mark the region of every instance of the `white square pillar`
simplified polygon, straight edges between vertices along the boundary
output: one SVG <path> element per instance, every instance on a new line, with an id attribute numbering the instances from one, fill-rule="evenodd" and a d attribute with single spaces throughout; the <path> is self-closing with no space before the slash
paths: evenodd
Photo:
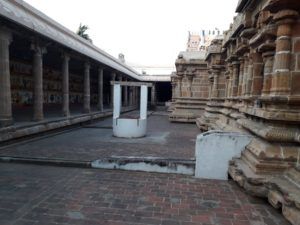
<path id="1" fill-rule="evenodd" d="M 140 94 L 140 119 L 146 119 L 147 117 L 147 108 L 148 92 L 148 87 L 146 85 L 142 85 L 141 87 Z"/>
<path id="2" fill-rule="evenodd" d="M 121 88 L 120 84 L 114 84 L 113 89 L 114 89 L 113 96 L 113 118 L 115 119 L 120 117 L 121 109 Z"/>

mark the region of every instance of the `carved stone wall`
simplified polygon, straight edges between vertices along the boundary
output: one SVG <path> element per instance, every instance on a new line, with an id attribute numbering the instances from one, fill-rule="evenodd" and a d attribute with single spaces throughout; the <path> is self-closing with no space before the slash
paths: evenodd
<path id="1" fill-rule="evenodd" d="M 209 95 L 209 84 L 208 75 L 207 64 L 204 60 L 204 56 L 203 52 L 181 52 L 176 62 L 176 73 L 172 77 L 172 86 L 173 90 L 172 105 L 172 112 L 169 117 L 170 121 L 175 122 L 182 122 L 195 123 L 197 117 L 199 117 L 204 111 L 205 106 Z"/>
<path id="2" fill-rule="evenodd" d="M 208 64 L 209 98 L 204 111 L 196 120 L 198 126 L 202 131 L 214 129 L 243 132 L 252 135 L 253 139 L 243 152 L 241 158 L 233 159 L 229 166 L 229 173 L 232 177 L 236 181 L 251 194 L 267 198 L 272 206 L 282 209 L 283 215 L 294 225 L 299 225 L 300 215 L 300 123 L 300 2 L 295 0 L 244 0 L 238 2 L 237 15 L 229 30 L 225 32 L 223 41 L 219 39 L 214 40 L 206 55 L 206 60 Z"/>

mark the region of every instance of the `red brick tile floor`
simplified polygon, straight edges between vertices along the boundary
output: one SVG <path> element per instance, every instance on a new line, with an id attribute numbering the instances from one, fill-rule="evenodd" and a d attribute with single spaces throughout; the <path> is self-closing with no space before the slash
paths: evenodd
<path id="1" fill-rule="evenodd" d="M 88 169 L 15 164 L 11 163 L 0 163 L 0 225 L 61 225 L 65 224 L 76 225 L 94 225 L 98 224 L 109 225 L 133 225 L 137 224 L 186 225 L 285 225 L 289 224 L 278 211 L 269 206 L 264 200 L 251 197 L 243 192 L 234 182 L 198 179 L 189 176 L 169 174 Z"/>

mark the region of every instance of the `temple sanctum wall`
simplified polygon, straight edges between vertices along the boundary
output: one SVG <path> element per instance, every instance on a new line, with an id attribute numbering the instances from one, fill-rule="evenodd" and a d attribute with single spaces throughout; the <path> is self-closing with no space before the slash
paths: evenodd
<path id="1" fill-rule="evenodd" d="M 187 118 L 193 114 L 197 117 L 195 121 L 201 131 L 213 130 L 238 131 L 254 136 L 242 153 L 241 158 L 234 159 L 230 162 L 229 171 L 230 176 L 251 194 L 267 198 L 272 206 L 276 208 L 281 208 L 283 215 L 293 224 L 300 224 L 300 112 L 300 18 L 299 14 L 300 2 L 296 0 L 240 0 L 237 7 L 237 14 L 229 30 L 224 33 L 223 38 L 216 38 L 208 49 L 205 58 L 207 75 L 207 80 L 199 80 L 198 93 L 209 93 L 206 98 L 204 94 L 201 101 L 206 103 L 204 108 L 195 113 L 189 109 L 199 106 L 191 102 L 192 94 L 184 103 L 185 92 L 181 89 L 181 96 L 173 94 L 173 110 L 170 116 L 170 121 L 185 122 L 182 120 L 174 119 L 173 115 L 180 111 L 180 105 L 190 105 L 185 110 Z M 184 74 L 182 74 L 182 68 L 177 66 L 181 55 L 176 61 L 177 73 L 172 80 L 173 87 L 180 87 L 191 76 L 188 71 L 197 76 L 193 70 L 194 66 L 191 61 L 185 64 Z M 206 86 L 201 92 L 202 85 Z M 179 79 L 182 75 L 186 79 Z"/>
<path id="2" fill-rule="evenodd" d="M 172 86 L 173 94 L 172 99 L 174 111 L 171 113 L 170 118 L 171 121 L 187 122 L 195 122 L 197 117 L 201 115 L 204 111 L 205 107 L 209 94 L 208 75 L 207 64 L 204 60 L 205 55 L 201 52 L 182 52 L 176 61 L 176 65 L 177 73 L 171 77 L 172 81 Z"/>

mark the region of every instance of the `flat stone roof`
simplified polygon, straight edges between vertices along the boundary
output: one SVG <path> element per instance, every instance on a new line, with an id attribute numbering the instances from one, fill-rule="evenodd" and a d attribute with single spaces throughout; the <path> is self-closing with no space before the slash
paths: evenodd
<path id="1" fill-rule="evenodd" d="M 189 60 L 204 60 L 206 55 L 206 51 L 196 51 L 194 52 L 190 51 L 192 52 L 182 51 L 184 52 L 180 52 L 179 55 L 180 56 L 184 57 L 182 58 L 188 61 Z"/>
<path id="2" fill-rule="evenodd" d="M 123 63 L 116 58 L 112 56 L 76 34 L 52 19 L 43 13 L 22 0 L 0 0 L 0 16 L 1 16 L 38 34 L 46 37 L 56 42 L 90 58 L 112 68 L 133 78 L 138 80 L 142 79 L 139 73 L 127 65 Z"/>
<path id="3" fill-rule="evenodd" d="M 143 75 L 141 76 L 143 81 L 159 82 L 171 82 L 171 74 L 169 75 Z"/>

